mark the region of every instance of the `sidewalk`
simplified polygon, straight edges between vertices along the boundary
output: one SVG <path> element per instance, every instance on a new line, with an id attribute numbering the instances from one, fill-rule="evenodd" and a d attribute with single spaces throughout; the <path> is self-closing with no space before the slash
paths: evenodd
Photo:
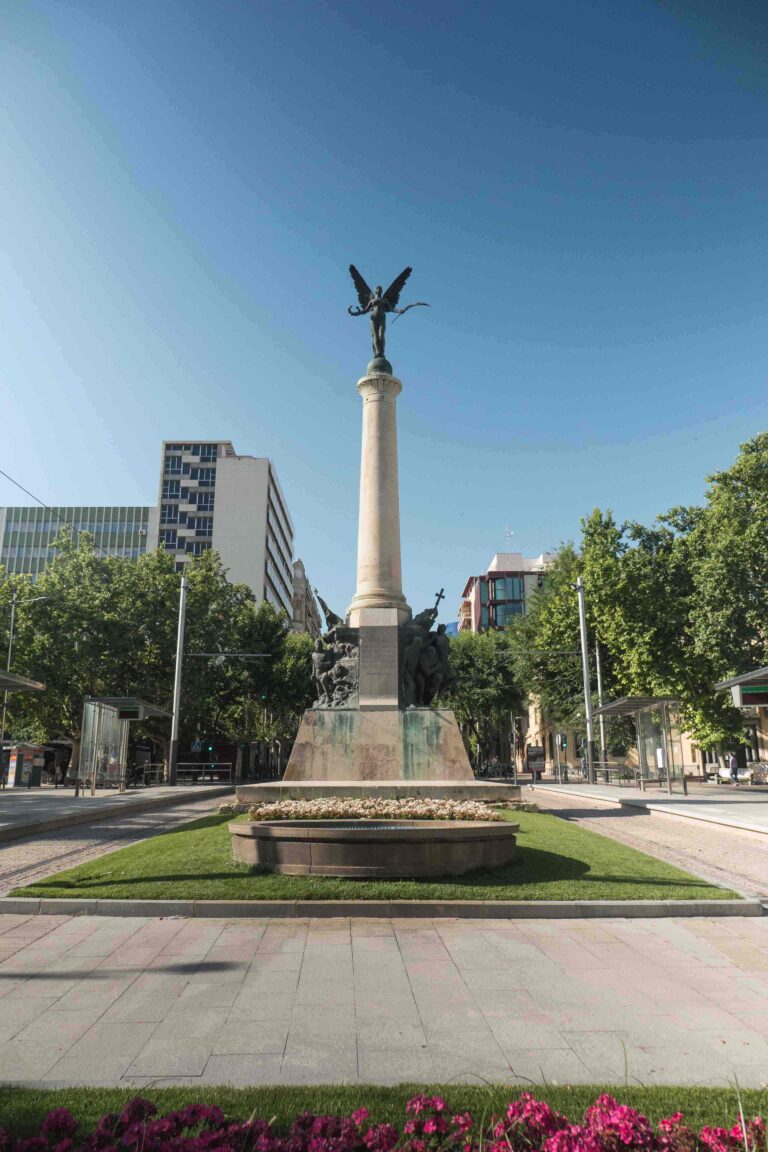
<path id="1" fill-rule="evenodd" d="M 597 801 L 625 807 L 644 809 L 651 813 L 662 813 L 768 835 L 768 789 L 744 786 L 734 789 L 712 783 L 706 785 L 689 783 L 689 796 L 683 796 L 680 783 L 675 784 L 678 791 L 671 795 L 659 790 L 641 792 L 631 787 L 601 784 L 563 784 L 548 781 L 537 783 L 530 793 L 535 800 L 536 792 L 558 793 L 574 797 L 591 798 Z"/>
<path id="2" fill-rule="evenodd" d="M 768 919 L 554 921 L 312 920 L 212 920 L 2 916 L 0 920 L 0 1081 L 53 1087 L 71 1084 L 132 1086 L 376 1083 L 463 1082 L 729 1085 L 764 1088 L 768 1074 Z"/>
<path id="3" fill-rule="evenodd" d="M 39 788 L 35 789 L 11 788 L 0 791 L 0 843 L 80 824 L 110 819 L 130 813 L 148 811 L 187 802 L 192 798 L 217 797 L 232 793 L 235 789 L 230 785 L 199 785 L 134 789 L 124 792 L 100 790 L 92 798 L 88 792 L 75 799 L 72 789 Z"/>

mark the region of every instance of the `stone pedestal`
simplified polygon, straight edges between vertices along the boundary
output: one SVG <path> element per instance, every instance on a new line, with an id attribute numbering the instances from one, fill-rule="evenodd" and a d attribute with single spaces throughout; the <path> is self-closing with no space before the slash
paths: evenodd
<path id="1" fill-rule="evenodd" d="M 311 709 L 305 712 L 284 776 L 285 783 L 300 781 L 326 782 L 351 780 L 375 782 L 406 781 L 473 782 L 474 778 L 455 717 L 451 711 L 428 708 L 416 708 L 403 711 L 387 709 Z"/>

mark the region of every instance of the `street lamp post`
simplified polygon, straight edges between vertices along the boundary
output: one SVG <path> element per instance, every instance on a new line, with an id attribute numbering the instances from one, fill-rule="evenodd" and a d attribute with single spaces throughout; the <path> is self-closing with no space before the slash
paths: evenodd
<path id="1" fill-rule="evenodd" d="M 171 736 L 169 758 L 169 785 L 177 785 L 178 741 L 183 655 L 186 606 L 187 582 L 187 576 L 182 574 L 180 591 L 177 642 L 174 676 L 174 685 Z"/>
<path id="2" fill-rule="evenodd" d="M 587 737 L 587 753 L 588 779 L 591 784 L 595 784 L 594 745 L 594 735 L 588 649 L 584 579 L 580 575 L 574 585 L 578 598 L 581 651 Z"/>
<path id="3" fill-rule="evenodd" d="M 603 690 L 602 671 L 601 652 L 599 640 L 595 640 L 597 682 L 598 701 L 599 707 L 602 710 L 603 702 Z M 605 719 L 601 711 L 599 715 L 600 743 L 600 757 L 602 766 L 605 768 L 607 763 L 606 740 Z M 608 775 L 606 772 L 606 783 L 608 779 Z"/>

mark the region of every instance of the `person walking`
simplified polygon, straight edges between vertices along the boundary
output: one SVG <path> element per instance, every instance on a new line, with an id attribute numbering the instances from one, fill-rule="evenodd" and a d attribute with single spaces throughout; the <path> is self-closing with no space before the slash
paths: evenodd
<path id="1" fill-rule="evenodd" d="M 738 762 L 735 752 L 731 751 L 727 756 L 728 767 L 730 772 L 731 786 L 734 787 L 739 787 L 738 774 Z"/>

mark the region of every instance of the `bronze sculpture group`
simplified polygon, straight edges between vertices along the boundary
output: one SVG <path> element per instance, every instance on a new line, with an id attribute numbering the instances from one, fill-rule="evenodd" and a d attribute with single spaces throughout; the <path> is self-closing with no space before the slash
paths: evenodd
<path id="1" fill-rule="evenodd" d="M 438 614 L 438 605 L 444 594 L 438 593 L 436 605 L 419 613 L 399 628 L 400 703 L 403 708 L 427 707 L 442 694 L 451 692 L 456 678 L 449 661 L 450 642 L 444 623 L 431 630 Z M 316 640 L 312 658 L 312 673 L 317 695 L 313 708 L 354 708 L 357 702 L 359 675 L 359 635 L 357 630 L 347 626 L 341 618 L 331 611 L 318 595 L 327 623 L 327 631 L 322 639 Z"/>

